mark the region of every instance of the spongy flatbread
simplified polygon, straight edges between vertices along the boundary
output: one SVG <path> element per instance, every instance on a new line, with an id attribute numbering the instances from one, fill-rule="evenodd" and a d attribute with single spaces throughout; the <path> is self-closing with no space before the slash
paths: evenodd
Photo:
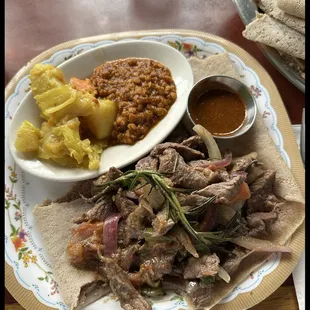
<path id="1" fill-rule="evenodd" d="M 252 22 L 246 26 L 246 29 L 242 33 L 246 39 L 261 43 L 279 50 L 290 55 L 301 59 L 305 59 L 305 36 L 299 32 L 291 28 L 266 14 L 257 14 L 256 18 Z"/>
<path id="2" fill-rule="evenodd" d="M 265 168 L 270 169 L 276 169 L 275 194 L 287 200 L 287 202 L 280 205 L 279 212 L 279 217 L 276 223 L 269 227 L 270 235 L 268 239 L 276 244 L 284 245 L 291 236 L 302 223 L 304 221 L 305 213 L 304 198 L 290 170 L 287 166 L 270 136 L 263 122 L 262 116 L 258 114 L 252 128 L 246 134 L 231 140 L 217 140 L 218 144 L 221 149 L 230 149 L 234 156 L 240 156 L 254 151 L 258 153 L 258 159 L 263 163 Z M 247 278 L 249 274 L 263 264 L 270 255 L 269 253 L 253 253 L 248 256 L 242 261 L 241 266 L 231 278 L 231 282 L 229 284 L 222 282 L 215 286 L 211 303 L 206 309 L 209 309 L 216 305 L 219 301 L 233 290 L 236 286 Z M 202 60 L 196 59 L 193 63 L 197 66 L 194 71 L 194 78 L 195 82 L 202 78 L 206 65 Z"/>
<path id="3" fill-rule="evenodd" d="M 305 61 L 289 55 L 278 50 L 278 52 L 282 59 L 291 67 L 298 72 L 303 79 L 305 79 Z"/>
<path id="4" fill-rule="evenodd" d="M 191 65 L 196 82 L 203 78 L 207 76 L 218 75 L 223 75 L 232 77 L 236 79 L 240 80 L 240 76 L 234 65 L 231 60 L 228 53 L 224 52 L 216 55 L 212 55 L 204 59 L 200 59 L 196 57 L 191 57 L 189 60 L 190 65 Z"/>
<path id="5" fill-rule="evenodd" d="M 277 5 L 279 8 L 287 13 L 297 17 L 305 19 L 305 0 L 277 0 Z"/>
<path id="6" fill-rule="evenodd" d="M 258 0 L 258 5 L 262 10 L 265 13 L 280 21 L 290 27 L 303 34 L 305 34 L 305 20 L 301 18 L 288 14 L 277 6 L 277 0 Z"/>
<path id="7" fill-rule="evenodd" d="M 86 293 L 88 285 L 99 283 L 95 276 L 94 272 L 80 269 L 71 266 L 67 258 L 66 249 L 68 243 L 71 235 L 72 219 L 78 215 L 86 211 L 91 207 L 82 199 L 78 199 L 68 203 L 53 203 L 46 206 L 36 205 L 33 211 L 33 215 L 37 223 L 44 246 L 47 251 L 49 260 L 52 266 L 55 279 L 60 288 L 60 292 L 65 302 L 71 310 L 78 306 L 82 306 L 83 299 L 83 307 L 107 294 L 110 290 L 110 287 L 99 285 L 89 294 Z M 78 188 L 73 188 L 68 195 L 69 198 Z M 80 188 L 83 184 L 79 183 Z"/>

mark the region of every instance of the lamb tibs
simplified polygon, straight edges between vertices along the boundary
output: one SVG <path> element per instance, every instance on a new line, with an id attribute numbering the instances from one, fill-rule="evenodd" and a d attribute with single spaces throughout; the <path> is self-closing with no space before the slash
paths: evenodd
<path id="1" fill-rule="evenodd" d="M 180 143 L 167 142 L 156 146 L 147 157 L 140 160 L 136 165 L 136 169 L 122 172 L 114 168 L 94 182 L 92 192 L 93 196 L 85 198 L 90 207 L 89 211 L 75 220 L 68 252 L 71 263 L 77 267 L 94 269 L 110 286 L 124 309 L 151 309 L 145 297 L 165 294 L 168 289 L 184 296 L 197 309 L 206 307 L 212 296 L 212 287 L 216 281 L 230 281 L 230 277 L 242 264 L 242 260 L 252 251 L 291 251 L 286 247 L 276 246 L 263 240 L 268 234 L 268 225 L 277 220 L 277 205 L 282 202 L 273 193 L 273 185 L 275 181 L 275 171 L 265 170 L 258 161 L 258 154 L 251 153 L 242 157 L 233 157 L 230 152 L 224 153 L 223 157 L 216 144 L 204 129 L 195 127 L 198 134 Z"/>

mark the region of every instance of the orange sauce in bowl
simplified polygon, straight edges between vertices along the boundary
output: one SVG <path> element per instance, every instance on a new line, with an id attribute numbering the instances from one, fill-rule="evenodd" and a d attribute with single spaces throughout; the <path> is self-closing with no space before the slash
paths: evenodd
<path id="1" fill-rule="evenodd" d="M 244 123 L 246 115 L 246 106 L 242 99 L 235 93 L 229 90 L 223 89 L 210 89 L 206 91 L 198 98 L 197 102 L 192 103 L 189 107 L 189 112 L 194 123 L 199 124 L 206 128 L 212 135 L 219 136 L 226 136 L 230 135 L 239 129 Z"/>

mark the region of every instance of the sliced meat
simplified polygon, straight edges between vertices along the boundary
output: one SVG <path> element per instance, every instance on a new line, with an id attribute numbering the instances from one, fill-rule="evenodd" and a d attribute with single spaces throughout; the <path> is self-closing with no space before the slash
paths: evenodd
<path id="1" fill-rule="evenodd" d="M 170 218 L 169 217 L 169 204 L 167 200 L 166 206 L 159 212 L 157 214 L 155 218 L 152 222 L 153 232 L 153 236 L 161 236 L 166 234 L 175 224 L 175 222 Z"/>
<path id="2" fill-rule="evenodd" d="M 150 156 L 147 156 L 147 157 L 140 159 L 137 163 L 135 167 L 136 170 L 146 170 L 155 171 L 155 173 L 158 169 L 158 158 Z"/>
<path id="3" fill-rule="evenodd" d="M 118 225 L 117 238 L 118 246 L 122 247 L 126 238 L 126 224 L 127 226 L 126 220 L 120 219 Z"/>
<path id="4" fill-rule="evenodd" d="M 275 181 L 275 177 L 276 175 L 274 170 L 266 170 L 263 174 L 254 181 L 250 186 L 251 193 L 252 193 L 250 198 L 247 202 L 247 214 L 250 215 L 257 212 L 270 212 L 275 209 L 278 203 L 280 203 L 276 196 L 272 194 Z"/>
<path id="5" fill-rule="evenodd" d="M 186 164 L 184 160 L 181 156 L 180 157 L 179 155 L 175 173 L 171 176 L 169 178 L 172 182 L 174 186 L 179 187 L 181 187 L 189 189 L 200 189 L 208 185 L 209 183 L 209 179 L 201 172 L 197 171 Z"/>
<path id="6" fill-rule="evenodd" d="M 121 250 L 120 259 L 120 267 L 124 270 L 128 272 L 134 260 L 135 253 L 140 249 L 140 245 L 138 244 L 133 244 Z"/>
<path id="7" fill-rule="evenodd" d="M 249 185 L 251 184 L 265 172 L 265 171 L 260 163 L 254 163 L 256 164 L 252 164 L 247 170 L 247 182 Z"/>
<path id="8" fill-rule="evenodd" d="M 230 173 L 241 171 L 245 171 L 257 158 L 257 154 L 256 152 L 252 152 L 244 156 L 240 157 L 233 158 L 231 165 Z"/>
<path id="9" fill-rule="evenodd" d="M 125 193 L 125 197 L 126 197 L 131 200 L 136 201 L 137 201 L 139 200 L 139 196 L 132 190 L 126 190 Z"/>
<path id="10" fill-rule="evenodd" d="M 127 274 L 114 260 L 105 258 L 103 269 L 109 281 L 110 286 L 114 294 L 118 297 L 121 307 L 126 310 L 152 310 L 152 307 L 150 305 L 133 286 L 130 281 Z"/>
<path id="11" fill-rule="evenodd" d="M 127 218 L 131 212 L 132 212 L 136 209 L 137 205 L 131 200 L 126 197 L 126 191 L 125 191 L 121 188 L 120 187 L 116 195 L 115 196 L 115 204 L 117 208 L 123 219 L 127 219 Z"/>
<path id="12" fill-rule="evenodd" d="M 191 239 L 185 230 L 185 229 L 178 225 L 175 225 L 168 235 L 174 239 L 176 241 L 188 252 L 193 256 L 197 258 L 199 257 L 199 256 L 193 244 Z"/>
<path id="13" fill-rule="evenodd" d="M 152 186 L 148 184 L 142 188 L 143 197 L 144 197 L 153 209 L 157 210 L 157 211 L 162 209 L 166 200 L 160 189 L 157 186 L 151 187 Z"/>
<path id="14" fill-rule="evenodd" d="M 138 255 L 139 253 L 140 261 L 141 263 L 146 260 L 150 259 L 156 256 L 160 256 L 162 254 L 171 254 L 176 255 L 177 253 L 182 247 L 178 242 L 162 242 L 158 243 L 151 244 L 147 243 L 142 244 L 144 245 L 140 248 Z"/>
<path id="15" fill-rule="evenodd" d="M 155 213 L 154 215 L 153 209 L 149 202 L 143 197 L 140 200 L 139 205 L 143 207 L 148 213 L 147 217 L 150 219 L 150 220 L 155 218 Z"/>
<path id="16" fill-rule="evenodd" d="M 192 167 L 196 170 L 204 173 L 204 174 L 209 180 L 209 184 L 215 183 L 223 181 L 227 181 L 231 178 L 228 172 L 224 169 L 219 169 L 215 170 L 215 171 L 209 168 L 209 167 L 213 166 L 211 162 L 206 160 L 195 160 L 197 161 L 192 161 L 188 162 L 188 165 Z"/>
<path id="17" fill-rule="evenodd" d="M 196 194 L 191 193 L 191 194 L 176 193 L 176 196 L 180 204 L 183 208 L 185 210 L 190 210 L 195 207 L 204 205 L 209 199 L 209 198 Z"/>
<path id="18" fill-rule="evenodd" d="M 185 297 L 190 306 L 192 306 L 194 310 L 195 309 L 207 309 L 212 297 L 212 291 L 213 285 L 211 284 L 205 285 L 197 281 L 190 281 L 187 285 L 186 289 L 186 293 Z"/>
<path id="19" fill-rule="evenodd" d="M 217 212 L 218 216 L 217 220 L 218 224 L 220 224 L 224 226 L 226 226 L 231 219 L 232 219 L 236 212 L 236 211 L 233 206 L 232 208 L 230 205 L 216 205 Z"/>
<path id="20" fill-rule="evenodd" d="M 112 198 L 112 196 L 108 194 L 105 194 L 100 200 L 100 202 L 96 203 L 92 208 L 85 213 L 84 213 L 80 216 L 74 219 L 73 220 L 74 223 L 79 224 L 83 222 L 87 222 L 104 221 L 107 217 L 113 213 L 117 212 L 116 211 Z"/>
<path id="21" fill-rule="evenodd" d="M 255 195 L 250 198 L 247 202 L 247 214 L 249 215 L 253 213 L 260 212 L 270 212 L 276 208 L 276 207 L 280 202 L 276 196 L 272 194 L 270 194 L 267 196 Z"/>
<path id="22" fill-rule="evenodd" d="M 237 246 L 233 249 L 232 253 L 234 254 L 234 255 L 226 260 L 222 266 L 229 275 L 231 275 L 238 269 L 241 262 L 251 251 L 241 247 Z"/>
<path id="23" fill-rule="evenodd" d="M 196 149 L 200 151 L 205 154 L 207 154 L 208 153 L 205 144 L 200 136 L 196 135 L 195 135 L 193 136 L 192 136 L 183 141 L 181 144 L 193 149 Z"/>
<path id="24" fill-rule="evenodd" d="M 114 167 L 111 167 L 107 173 L 101 176 L 93 182 L 93 187 L 92 185 L 91 191 L 92 197 L 86 200 L 88 201 L 95 202 L 99 202 L 102 196 L 108 193 L 112 193 L 112 194 L 116 193 L 116 192 L 120 186 L 120 184 L 117 184 L 106 186 L 104 188 L 103 184 L 107 182 L 112 181 L 120 177 L 123 173 L 118 169 Z"/>
<path id="25" fill-rule="evenodd" d="M 159 256 L 156 256 L 150 259 L 145 261 L 140 265 L 140 269 L 139 273 L 141 278 L 141 282 L 145 284 L 147 284 L 151 286 L 156 286 L 158 285 L 158 281 L 162 279 L 163 275 L 168 274 L 170 274 L 172 270 L 174 259 L 175 254 L 163 254 Z"/>
<path id="26" fill-rule="evenodd" d="M 260 212 L 254 213 L 248 216 L 247 217 L 247 225 L 250 230 L 248 234 L 250 235 L 248 236 L 255 237 L 264 236 L 268 235 L 268 225 L 269 225 L 276 221 L 278 217 L 278 214 L 276 210 L 275 210 L 271 212 L 263 212 L 265 213 Z"/>
<path id="27" fill-rule="evenodd" d="M 211 161 L 209 160 L 203 159 L 199 159 L 201 160 L 193 160 L 188 162 L 187 164 L 192 167 L 195 168 L 200 171 L 205 168 L 209 167 L 211 165 Z"/>
<path id="28" fill-rule="evenodd" d="M 103 225 L 103 221 L 98 223 L 83 223 L 79 225 L 73 225 L 71 233 L 71 237 L 67 247 L 67 252 L 69 260 L 71 264 L 77 267 L 84 268 L 92 268 L 97 265 L 97 250 L 101 250 L 103 246 L 102 243 Z"/>
<path id="29" fill-rule="evenodd" d="M 273 192 L 273 187 L 275 182 L 276 172 L 273 170 L 267 170 L 249 186 L 252 194 L 252 196 L 258 195 L 262 195 L 262 196 L 270 194 Z"/>
<path id="30" fill-rule="evenodd" d="M 227 181 L 231 179 L 230 175 L 228 173 L 225 169 L 218 169 L 214 171 L 214 173 L 211 169 L 205 168 L 203 171 L 204 175 L 208 177 L 210 179 L 209 182 L 211 184 L 217 182 Z M 211 173 L 213 172 L 213 174 Z"/>
<path id="31" fill-rule="evenodd" d="M 184 270 L 184 278 L 187 279 L 193 279 L 205 277 L 210 276 L 214 276 L 218 273 L 220 260 L 216 254 L 211 254 L 213 255 L 204 255 L 199 258 L 190 257 L 186 266 Z"/>
<path id="32" fill-rule="evenodd" d="M 209 197 L 216 196 L 216 200 L 213 202 L 223 204 L 229 204 L 233 197 L 239 192 L 241 184 L 242 184 L 244 180 L 242 176 L 235 176 L 234 178 L 228 181 L 209 185 L 202 189 L 197 191 L 193 192 L 193 194 L 197 194 L 205 197 Z"/>
<path id="33" fill-rule="evenodd" d="M 105 182 L 112 181 L 120 177 L 123 173 L 118 169 L 114 167 L 111 167 L 107 173 L 101 176 L 92 183 L 96 186 L 100 186 L 104 184 Z"/>
<path id="34" fill-rule="evenodd" d="M 141 249 L 140 260 L 140 269 L 138 273 L 138 276 L 141 284 L 145 283 L 151 286 L 155 286 L 158 285 L 158 281 L 162 279 L 163 275 L 171 273 L 175 256 L 180 248 L 180 244 L 173 242 L 169 243 L 165 241 L 164 243 L 160 243 L 148 245 L 144 245 Z"/>
<path id="35" fill-rule="evenodd" d="M 199 226 L 199 231 L 208 232 L 212 230 L 217 224 L 219 222 L 218 220 L 218 216 L 219 218 L 217 207 L 219 205 L 212 203 L 211 203 L 207 205 L 207 208 L 205 212 L 204 211 L 203 219 Z"/>
<path id="36" fill-rule="evenodd" d="M 130 240 L 135 239 L 140 240 L 144 238 L 144 231 L 146 227 L 150 225 L 152 218 L 152 216 L 148 210 L 140 203 L 140 205 L 131 213 L 129 215 L 126 222 L 125 233 L 125 244 L 129 244 Z"/>
<path id="37" fill-rule="evenodd" d="M 179 155 L 178 154 L 174 149 L 169 148 L 165 150 L 161 156 L 159 156 L 159 167 L 158 172 L 161 173 L 168 174 L 172 174 L 176 171 L 176 167 L 178 162 Z"/>
<path id="38" fill-rule="evenodd" d="M 184 159 L 185 161 L 189 161 L 197 159 L 202 159 L 205 157 L 203 153 L 199 151 L 193 149 L 181 144 L 177 143 L 170 142 L 166 142 L 155 146 L 151 152 L 150 155 L 154 157 L 158 156 L 163 154 L 163 153 L 166 149 L 171 148 L 175 149 Z"/>

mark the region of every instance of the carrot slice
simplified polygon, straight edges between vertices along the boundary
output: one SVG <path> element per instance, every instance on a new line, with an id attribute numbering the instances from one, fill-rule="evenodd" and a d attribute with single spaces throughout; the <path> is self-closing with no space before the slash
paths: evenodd
<path id="1" fill-rule="evenodd" d="M 96 90 L 95 86 L 91 83 L 89 79 L 82 80 L 74 77 L 70 79 L 70 86 L 74 88 L 75 89 L 85 92 L 87 92 L 91 93 L 96 94 Z"/>
<path id="2" fill-rule="evenodd" d="M 241 200 L 246 200 L 250 198 L 251 197 L 251 193 L 248 184 L 245 182 L 243 182 L 240 187 L 240 189 L 238 193 L 232 198 L 231 203 Z"/>

